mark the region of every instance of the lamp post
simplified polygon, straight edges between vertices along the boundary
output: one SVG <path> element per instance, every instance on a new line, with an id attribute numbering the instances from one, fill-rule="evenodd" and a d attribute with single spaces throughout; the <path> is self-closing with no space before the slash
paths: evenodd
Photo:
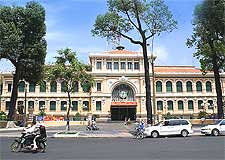
<path id="1" fill-rule="evenodd" d="M 24 127 L 26 124 L 26 112 L 27 108 L 26 110 L 27 106 L 27 84 L 25 84 L 25 94 L 24 103 L 25 101 L 24 108 Z"/>

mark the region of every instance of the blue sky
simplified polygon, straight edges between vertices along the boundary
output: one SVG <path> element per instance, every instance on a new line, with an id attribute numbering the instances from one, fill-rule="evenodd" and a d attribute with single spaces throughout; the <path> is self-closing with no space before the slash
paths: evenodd
<path id="1" fill-rule="evenodd" d="M 107 0 L 36 0 L 39 2 L 46 8 L 46 19 L 47 33 L 46 38 L 48 45 L 46 60 L 46 64 L 53 62 L 56 55 L 56 50 L 68 47 L 77 53 L 79 59 L 88 64 L 88 56 L 90 52 L 102 52 L 106 50 L 107 43 L 106 39 L 98 37 L 93 37 L 91 34 L 91 28 L 92 30 L 97 15 L 106 12 L 107 8 Z M 156 65 L 192 65 L 199 67 L 198 61 L 193 56 L 194 48 L 188 48 L 185 43 L 187 38 L 191 36 L 193 27 L 191 23 L 195 6 L 201 2 L 201 0 L 164 0 L 172 12 L 174 17 L 178 22 L 178 28 L 172 32 L 163 34 L 159 37 L 155 36 L 154 41 L 154 52 L 157 56 Z M 26 4 L 27 0 L 0 0 L 0 5 L 18 5 L 22 6 Z M 140 46 L 135 45 L 122 38 L 121 43 L 128 50 L 137 51 L 141 51 Z M 0 71 L 7 71 L 13 69 L 12 65 L 4 60 L 1 60 L 0 65 Z"/>

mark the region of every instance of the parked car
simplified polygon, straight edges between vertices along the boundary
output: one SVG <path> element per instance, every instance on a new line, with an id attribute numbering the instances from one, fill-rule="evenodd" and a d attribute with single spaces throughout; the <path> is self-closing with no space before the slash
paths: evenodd
<path id="1" fill-rule="evenodd" d="M 220 120 L 216 121 L 214 125 L 208 125 L 204 127 L 201 128 L 201 133 L 207 135 L 211 135 L 216 136 L 221 135 L 225 135 L 225 119 Z"/>
<path id="2" fill-rule="evenodd" d="M 144 132 L 146 136 L 150 136 L 154 138 L 156 138 L 160 136 L 179 135 L 180 135 L 184 137 L 188 137 L 186 136 L 193 134 L 192 125 L 188 120 L 184 119 L 169 119 L 171 120 L 166 120 L 159 123 L 153 126 L 146 127 Z"/>

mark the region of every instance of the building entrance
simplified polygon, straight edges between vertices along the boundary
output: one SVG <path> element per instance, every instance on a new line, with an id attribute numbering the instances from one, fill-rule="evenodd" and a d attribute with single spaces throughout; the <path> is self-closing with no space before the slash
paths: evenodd
<path id="1" fill-rule="evenodd" d="M 130 107 L 132 106 L 115 106 L 111 107 L 111 120 L 114 121 L 124 121 L 126 117 L 128 120 L 130 117 L 130 120 L 136 120 L 136 106 Z"/>

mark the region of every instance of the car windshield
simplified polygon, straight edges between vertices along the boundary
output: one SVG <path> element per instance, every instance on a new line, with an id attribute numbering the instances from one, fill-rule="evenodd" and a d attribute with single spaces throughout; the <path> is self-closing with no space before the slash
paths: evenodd
<path id="1" fill-rule="evenodd" d="M 223 120 L 217 120 L 215 123 L 215 125 L 217 125 Z"/>

